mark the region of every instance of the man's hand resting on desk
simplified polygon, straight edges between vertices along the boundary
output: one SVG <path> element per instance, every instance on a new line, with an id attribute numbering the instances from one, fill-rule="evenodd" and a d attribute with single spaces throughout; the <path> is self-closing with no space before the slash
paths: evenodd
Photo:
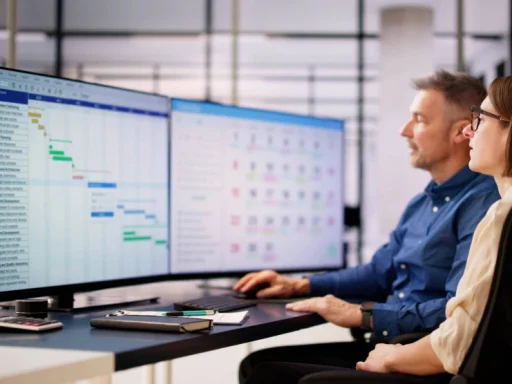
<path id="1" fill-rule="evenodd" d="M 362 316 L 359 304 L 352 304 L 342 300 L 332 295 L 325 295 L 327 296 L 307 299 L 287 304 L 286 309 L 299 312 L 313 312 L 318 314 L 326 320 L 336 325 L 348 328 L 359 327 L 362 325 Z"/>
<path id="2" fill-rule="evenodd" d="M 250 273 L 241 278 L 234 286 L 233 289 L 242 293 L 248 292 L 260 286 L 268 286 L 257 292 L 256 297 L 261 299 L 266 298 L 286 298 L 300 296 L 307 296 L 310 291 L 310 284 L 308 279 L 287 278 L 271 270 Z"/>

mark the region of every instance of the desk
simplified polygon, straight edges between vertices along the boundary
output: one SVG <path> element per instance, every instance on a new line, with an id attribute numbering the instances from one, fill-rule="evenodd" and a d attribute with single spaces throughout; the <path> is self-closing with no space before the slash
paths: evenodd
<path id="1" fill-rule="evenodd" d="M 64 326 L 62 330 L 38 335 L 31 334 L 29 338 L 25 337 L 18 338 L 0 332 L 0 346 L 22 347 L 29 348 L 101 352 L 113 355 L 114 371 L 124 370 L 222 348 L 282 334 L 321 324 L 325 322 L 321 317 L 315 314 L 297 313 L 285 310 L 284 304 L 274 303 L 261 303 L 256 306 L 249 308 L 250 317 L 243 325 L 231 326 L 217 325 L 207 334 L 188 334 L 145 332 L 117 330 L 95 329 L 89 326 L 89 320 L 94 317 L 102 316 L 111 311 L 100 311 L 92 313 L 75 314 L 53 313 L 48 317 L 63 322 Z M 149 309 L 153 310 L 170 309 L 170 304 L 156 304 L 145 306 L 133 307 L 134 310 Z"/>

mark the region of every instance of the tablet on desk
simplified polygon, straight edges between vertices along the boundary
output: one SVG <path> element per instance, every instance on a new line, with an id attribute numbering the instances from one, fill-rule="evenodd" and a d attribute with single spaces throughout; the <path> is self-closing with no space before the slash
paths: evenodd
<path id="1" fill-rule="evenodd" d="M 98 328 L 118 329 L 131 330 L 169 332 L 176 332 L 180 333 L 201 331 L 211 329 L 213 322 L 211 319 L 204 319 L 166 316 L 117 316 L 115 317 L 108 317 L 94 318 L 90 320 L 90 326 Z"/>

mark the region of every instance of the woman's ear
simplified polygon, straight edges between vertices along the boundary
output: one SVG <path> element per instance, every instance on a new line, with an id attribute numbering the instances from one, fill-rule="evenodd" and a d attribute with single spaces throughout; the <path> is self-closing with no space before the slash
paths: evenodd
<path id="1" fill-rule="evenodd" d="M 455 122 L 452 126 L 453 137 L 454 143 L 459 144 L 467 140 L 467 138 L 464 134 L 463 132 L 464 128 L 468 126 L 472 122 L 468 119 L 463 119 L 465 120 L 459 120 Z"/>

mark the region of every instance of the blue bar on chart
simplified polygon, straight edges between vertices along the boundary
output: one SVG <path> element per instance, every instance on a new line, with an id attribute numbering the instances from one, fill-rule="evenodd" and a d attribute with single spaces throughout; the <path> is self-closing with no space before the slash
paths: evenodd
<path id="1" fill-rule="evenodd" d="M 88 188 L 117 188 L 117 184 L 114 182 L 88 182 Z"/>
<path id="2" fill-rule="evenodd" d="M 114 212 L 110 212 L 106 211 L 108 212 L 91 212 L 91 217 L 95 218 L 106 217 L 114 217 Z"/>

